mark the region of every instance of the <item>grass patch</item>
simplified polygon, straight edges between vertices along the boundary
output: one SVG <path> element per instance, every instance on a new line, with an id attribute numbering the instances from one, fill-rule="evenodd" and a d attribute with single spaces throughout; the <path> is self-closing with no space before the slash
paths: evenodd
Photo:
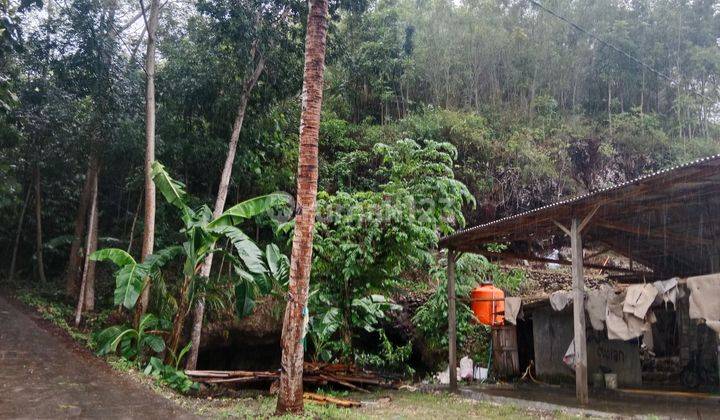
<path id="1" fill-rule="evenodd" d="M 466 399 L 447 393 L 433 393 L 398 391 L 381 391 L 368 394 L 351 393 L 342 396 L 362 401 L 364 406 L 354 409 L 347 409 L 307 402 L 305 406 L 305 413 L 301 416 L 285 416 L 279 418 L 294 419 L 383 419 L 387 418 L 416 420 L 421 419 L 456 418 L 487 419 L 521 419 L 534 418 L 557 419 L 576 418 L 561 412 L 531 410 L 511 405 L 503 405 Z M 181 404 L 198 414 L 215 418 L 270 419 L 275 411 L 276 397 L 263 395 L 256 391 L 248 391 L 243 397 L 203 399 L 183 397 Z"/>

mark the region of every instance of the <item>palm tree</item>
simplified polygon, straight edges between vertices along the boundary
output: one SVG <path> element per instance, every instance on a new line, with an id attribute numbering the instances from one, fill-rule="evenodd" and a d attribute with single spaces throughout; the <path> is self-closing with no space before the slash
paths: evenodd
<path id="1" fill-rule="evenodd" d="M 303 385 L 302 381 L 304 356 L 303 346 L 304 332 L 304 322 L 308 314 L 307 304 L 312 253 L 313 233 L 316 205 L 318 170 L 318 140 L 322 99 L 327 26 L 328 0 L 310 0 L 307 27 L 300 131 L 295 228 L 292 247 L 289 292 L 284 318 L 282 336 L 282 351 L 280 383 L 276 410 L 277 414 L 303 412 Z"/>

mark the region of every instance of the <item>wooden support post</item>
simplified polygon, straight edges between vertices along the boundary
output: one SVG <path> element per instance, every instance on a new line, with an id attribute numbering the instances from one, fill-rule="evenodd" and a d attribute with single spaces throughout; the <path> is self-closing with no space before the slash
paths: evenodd
<path id="1" fill-rule="evenodd" d="M 455 251 L 449 248 L 447 256 L 447 282 L 448 304 L 448 332 L 449 354 L 449 367 L 448 365 L 450 391 L 453 392 L 457 391 L 457 377 L 456 368 L 457 364 L 456 345 L 456 306 L 455 277 Z"/>
<path id="2" fill-rule="evenodd" d="M 571 239 L 572 271 L 573 285 L 573 314 L 575 358 L 576 395 L 580 404 L 588 404 L 587 357 L 586 330 L 584 301 L 585 291 L 583 272 L 583 251 L 581 235 L 581 231 L 584 224 L 580 222 L 577 218 L 572 218 L 570 233 Z"/>

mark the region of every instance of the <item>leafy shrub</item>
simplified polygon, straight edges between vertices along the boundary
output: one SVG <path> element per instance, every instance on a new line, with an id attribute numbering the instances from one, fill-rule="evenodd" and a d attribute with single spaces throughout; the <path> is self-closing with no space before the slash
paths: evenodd
<path id="1" fill-rule="evenodd" d="M 471 309 L 465 302 L 469 296 L 472 289 L 482 282 L 490 281 L 507 292 L 513 292 L 518 290 L 524 280 L 524 273 L 520 270 L 503 271 L 496 265 L 491 263 L 484 256 L 475 254 L 463 254 L 457 262 L 456 273 L 456 304 L 458 348 L 469 354 L 482 352 L 486 341 L 484 328 L 476 321 Z M 448 322 L 447 295 L 446 261 L 442 260 L 440 266 L 434 268 L 431 274 L 438 282 L 438 286 L 433 294 L 418 310 L 413 318 L 413 323 L 426 339 L 430 348 L 436 350 L 444 350 L 448 346 L 447 335 Z"/>
<path id="2" fill-rule="evenodd" d="M 177 366 L 164 365 L 158 357 L 151 357 L 149 362 L 144 371 L 145 374 L 153 377 L 162 384 L 183 393 L 187 393 L 191 390 L 195 390 L 199 389 L 199 385 L 191 380 L 183 371 L 178 369 Z"/>
<path id="3" fill-rule="evenodd" d="M 408 342 L 403 345 L 399 346 L 394 345 L 388 338 L 383 329 L 378 330 L 380 342 L 380 349 L 378 353 L 361 353 L 356 356 L 355 360 L 358 365 L 376 370 L 387 372 L 396 372 L 408 377 L 412 375 L 416 372 L 409 364 L 409 360 L 412 353 L 412 342 Z"/>
<path id="4" fill-rule="evenodd" d="M 135 361 L 139 367 L 147 350 L 158 353 L 165 351 L 165 343 L 163 339 L 156 331 L 159 330 L 167 330 L 169 327 L 169 322 L 161 319 L 152 314 L 148 313 L 143 316 L 137 329 L 130 327 L 117 325 L 109 327 L 96 334 L 95 339 L 99 347 L 98 354 L 103 355 L 118 353 L 125 359 Z"/>

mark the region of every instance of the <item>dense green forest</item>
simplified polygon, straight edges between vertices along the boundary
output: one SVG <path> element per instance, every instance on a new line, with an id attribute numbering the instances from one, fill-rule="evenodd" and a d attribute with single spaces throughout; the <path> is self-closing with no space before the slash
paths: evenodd
<path id="1" fill-rule="evenodd" d="M 391 343 L 383 327 L 398 290 L 422 291 L 427 301 L 411 320 L 428 346 L 441 351 L 446 337 L 443 255 L 436 252 L 437 239 L 457 229 L 546 204 L 558 198 L 615 183 L 680 162 L 720 152 L 718 95 L 720 91 L 720 9 L 714 0 L 594 1 L 548 0 L 541 4 L 568 20 L 564 21 L 525 0 L 345 0 L 331 3 L 319 148 L 319 190 L 310 297 L 309 360 L 353 360 L 385 370 L 405 366 L 413 344 Z M 158 197 L 154 239 L 162 269 L 145 262 L 145 275 L 158 277 L 150 295 L 148 329 L 167 328 L 192 306 L 184 291 L 208 300 L 206 321 L 221 319 L 232 305 L 240 317 L 252 313 L 262 294 L 282 302 L 287 284 L 291 206 L 282 207 L 279 191 L 295 197 L 307 4 L 297 0 L 199 0 L 160 2 L 157 36 L 155 157 L 153 171 Z M 4 278 L 76 302 L 79 284 L 72 274 L 73 253 L 82 253 L 89 230 L 94 249 L 124 249 L 132 261 L 104 255 L 124 268 L 139 266 L 142 252 L 147 60 L 147 4 L 122 0 L 0 0 L 0 245 Z M 111 310 L 115 301 L 132 309 L 138 297 L 118 302 L 113 264 L 88 262 L 80 270 L 91 270 L 95 311 Z M 480 257 L 464 256 L 459 265 L 459 295 L 490 274 L 507 288 L 516 287 L 522 275 L 502 272 Z M 237 142 L 225 209 L 236 209 L 230 216 L 212 212 L 233 132 Z M 217 257 L 207 282 L 193 280 L 214 242 L 229 252 Z M 472 345 L 470 314 L 465 306 L 459 317 L 461 345 Z M 182 322 L 167 344 L 174 354 L 186 345 Z M 96 206 L 87 200 L 91 178 L 97 185 Z M 202 236 L 205 248 L 178 247 Z M 88 206 L 95 208 L 93 224 L 84 229 Z M 139 340 L 129 358 L 140 358 L 144 350 Z M 378 346 L 367 346 L 369 335 Z"/>

